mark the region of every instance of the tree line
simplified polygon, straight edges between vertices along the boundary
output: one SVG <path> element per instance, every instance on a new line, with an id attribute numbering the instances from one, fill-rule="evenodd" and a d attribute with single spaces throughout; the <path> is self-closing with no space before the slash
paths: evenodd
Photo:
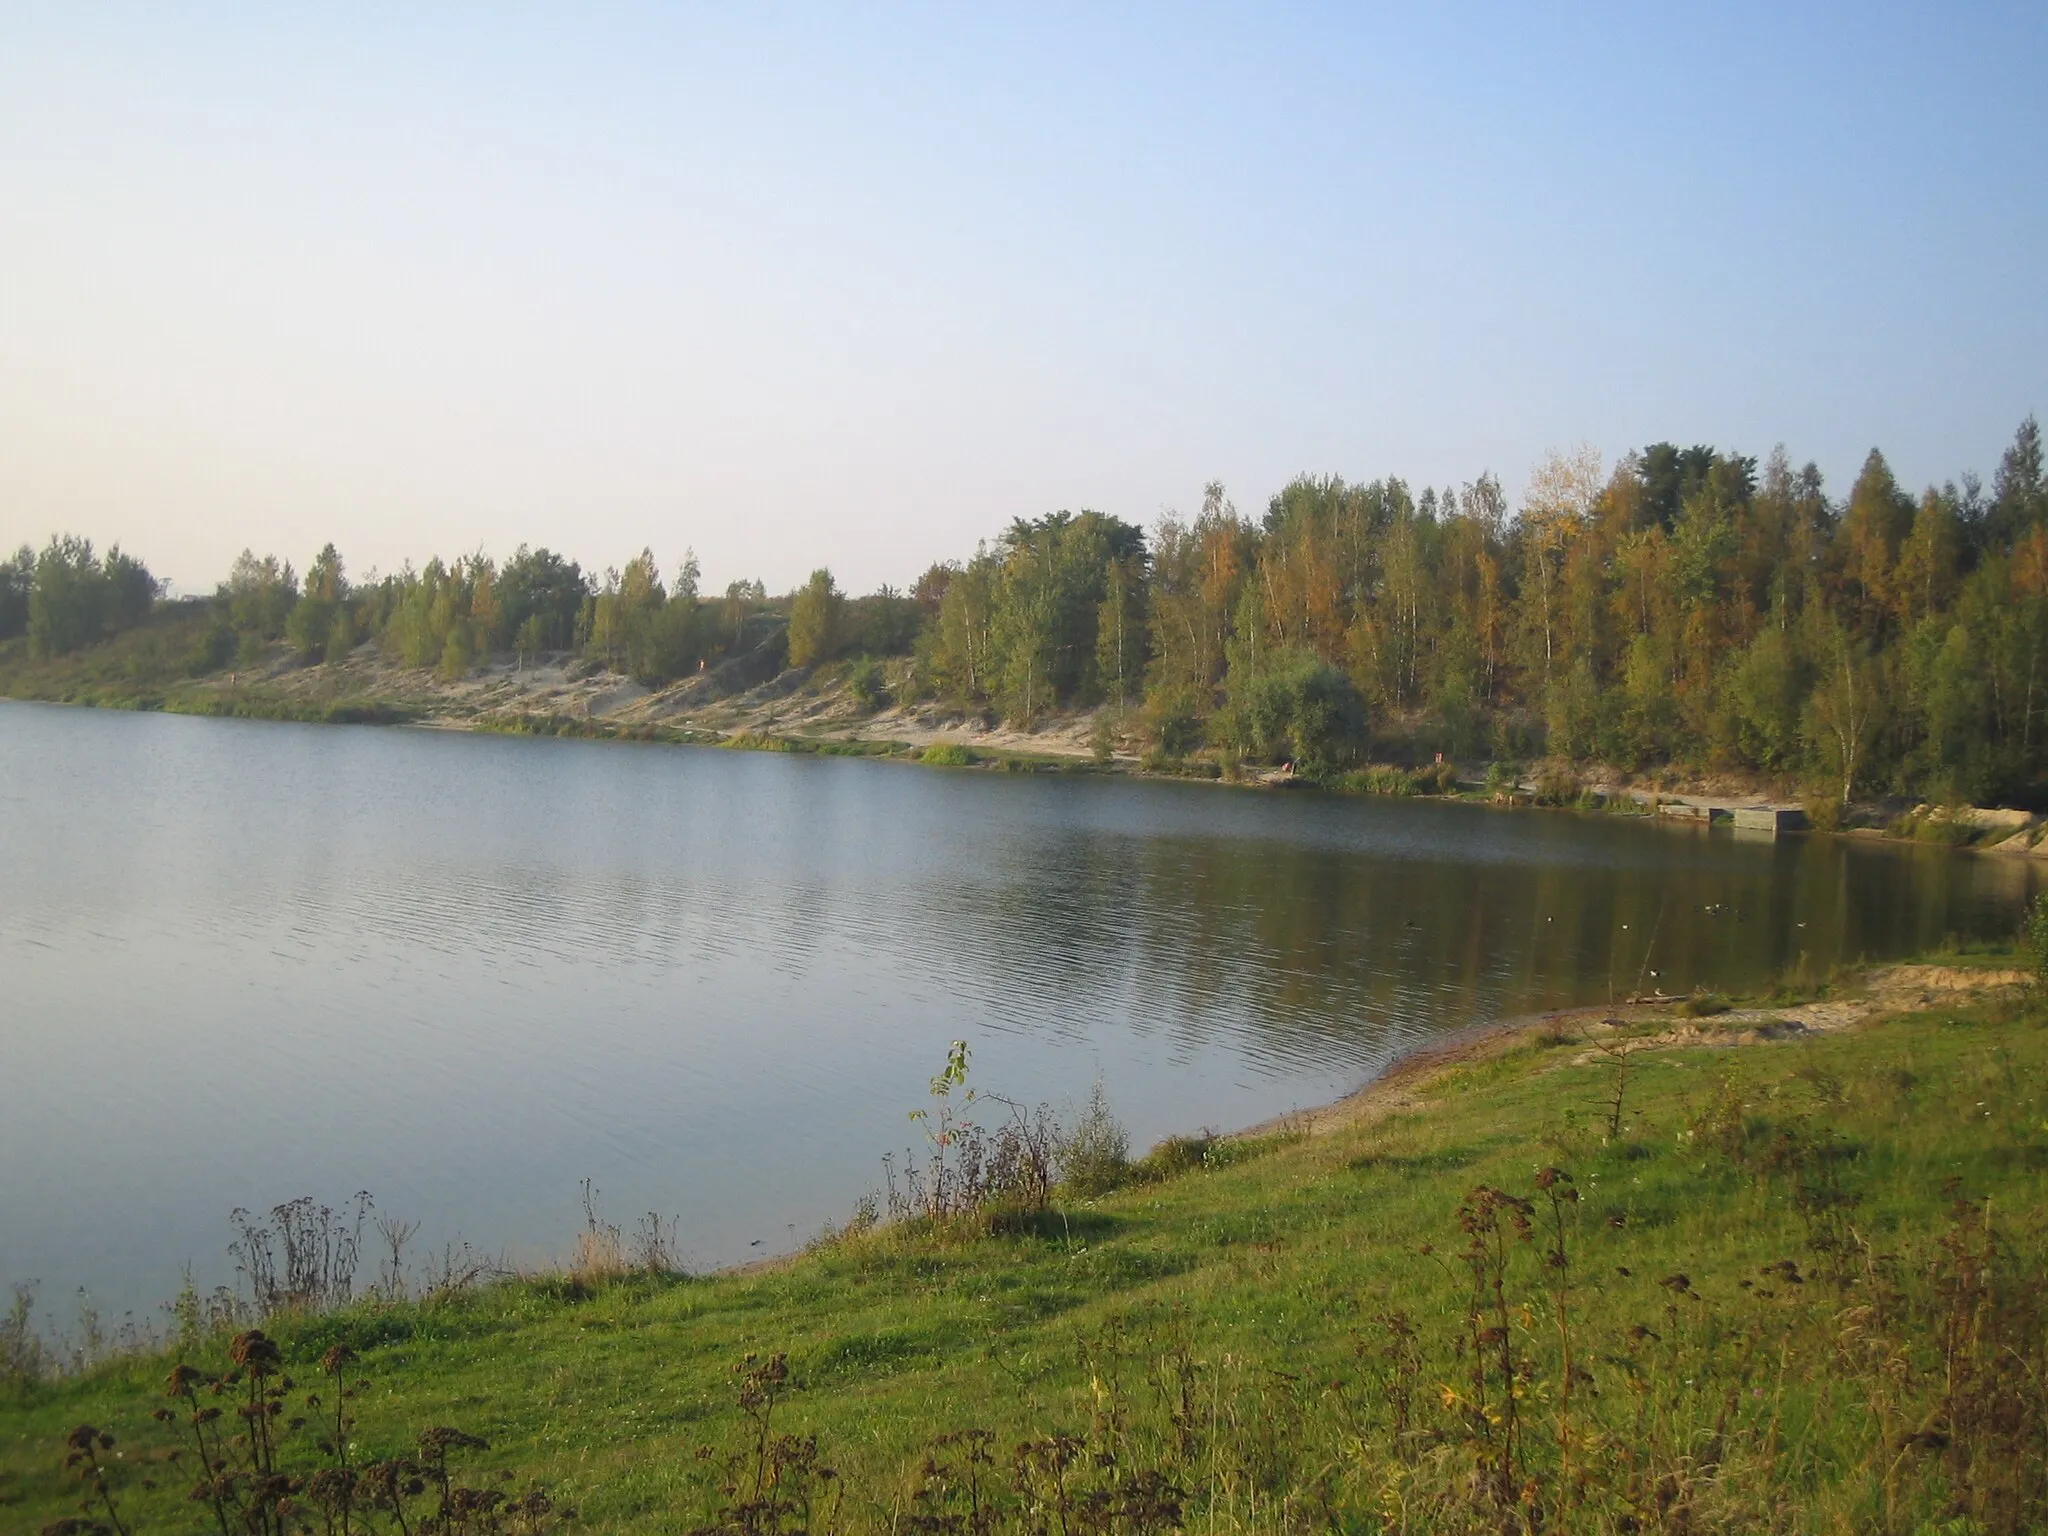
<path id="1" fill-rule="evenodd" d="M 1911 495 L 1874 449 L 1844 496 L 1831 495 L 1816 467 L 1707 447 L 1654 443 L 1606 470 L 1590 450 L 1547 456 L 1516 508 L 1490 473 L 1459 486 L 1413 488 L 1400 478 L 1299 477 L 1248 517 L 1213 483 L 1193 516 L 1167 515 L 1151 530 L 1093 510 L 1017 520 L 968 558 L 932 564 L 909 590 L 845 595 L 826 569 L 781 598 L 746 580 L 707 594 L 693 555 L 665 578 L 650 550 L 598 575 L 550 551 L 521 548 L 501 564 L 480 553 L 351 584 L 331 544 L 304 571 L 245 551 L 218 588 L 192 667 L 210 671 L 285 645 L 311 663 L 373 645 L 390 662 L 460 676 L 496 658 L 519 665 L 566 652 L 657 687 L 764 645 L 787 649 L 775 661 L 810 668 L 847 655 L 897 659 L 896 690 L 1027 726 L 1076 707 L 1101 706 L 1167 761 L 1202 754 L 1336 773 L 1368 755 L 1595 759 L 1623 768 L 1744 768 L 1839 795 L 1888 790 L 1947 800 L 2038 797 L 2048 783 L 2048 492 L 2039 427 L 2031 416 L 2019 427 L 1988 488 L 1973 474 Z M 88 646 L 146 617 L 157 587 L 139 560 L 66 535 L 0 566 L 0 631 L 49 656 Z"/>

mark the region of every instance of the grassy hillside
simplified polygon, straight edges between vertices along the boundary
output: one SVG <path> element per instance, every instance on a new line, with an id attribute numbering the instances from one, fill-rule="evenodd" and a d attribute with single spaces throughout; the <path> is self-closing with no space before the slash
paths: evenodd
<path id="1" fill-rule="evenodd" d="M 937 1229 L 914 1225 L 840 1237 L 783 1266 L 728 1276 L 532 1280 L 270 1325 L 295 1386 L 282 1413 L 313 1418 L 280 1452 L 286 1470 L 319 1466 L 324 1352 L 352 1346 L 354 1464 L 415 1450 L 419 1430 L 451 1426 L 488 1443 L 454 1453 L 474 1481 L 515 1491 L 538 1479 L 591 1530 L 1137 1531 L 1154 1529 L 1979 1531 L 2031 1529 L 2047 1507 L 2042 1211 L 2048 1184 L 2048 1005 L 2007 994 L 1822 1034 L 1644 1018 L 1620 1030 L 1556 1023 L 1407 1076 L 1354 1111 L 1262 1139 L 1170 1148 L 1129 1188 Z M 129 1530 L 212 1530 L 206 1505 L 187 1502 L 194 1463 L 166 1461 L 192 1405 L 154 1423 L 171 1359 L 149 1357 L 0 1396 L 0 1528 L 32 1531 L 77 1509 L 63 1436 L 82 1421 L 116 1437 L 100 1457 Z M 208 1373 L 226 1363 L 219 1339 L 183 1352 Z"/>
<path id="2" fill-rule="evenodd" d="M 238 673 L 232 666 L 217 668 L 201 656 L 212 619 L 205 603 L 189 600 L 158 606 L 146 620 L 97 645 L 54 658 L 35 657 L 25 636 L 0 643 L 0 697 L 123 709 L 162 710 L 193 714 L 338 723 L 398 723 L 425 712 L 410 690 L 374 688 L 342 669 L 290 669 L 282 647 L 269 647 L 257 669 Z"/>
<path id="3" fill-rule="evenodd" d="M 102 643 L 61 656 L 40 658 L 33 655 L 26 635 L 0 642 L 0 696 L 68 702 L 89 702 L 121 707 L 148 706 L 184 682 L 193 670 L 193 657 L 208 629 L 209 617 L 203 602 L 161 604 L 144 621 Z"/>

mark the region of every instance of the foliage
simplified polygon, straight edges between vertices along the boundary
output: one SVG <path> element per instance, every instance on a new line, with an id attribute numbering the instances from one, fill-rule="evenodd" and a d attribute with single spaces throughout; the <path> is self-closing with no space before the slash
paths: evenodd
<path id="1" fill-rule="evenodd" d="M 2020 933 L 2020 950 L 2034 976 L 2040 981 L 2048 981 L 2048 893 L 2037 893 L 2027 906 Z"/>
<path id="2" fill-rule="evenodd" d="M 828 569 L 814 570 L 806 584 L 791 598 L 789 626 L 789 660 L 792 667 L 814 666 L 835 656 L 846 642 L 845 600 Z"/>
<path id="3" fill-rule="evenodd" d="M 968 1084 L 969 1050 L 964 1040 L 951 1043 L 944 1069 L 930 1081 L 930 1106 L 911 1111 L 909 1118 L 925 1132 L 927 1156 L 922 1162 L 907 1152 L 900 1173 L 892 1156 L 884 1159 L 887 1213 L 893 1221 L 913 1220 L 943 1226 L 1004 1211 L 1043 1212 L 1054 1186 L 1062 1133 L 1044 1104 L 1033 1110 L 996 1095 L 985 1095 Z M 975 1105 L 985 1102 L 1001 1106 L 1006 1113 L 993 1127 L 980 1122 Z"/>
<path id="4" fill-rule="evenodd" d="M 533 550 L 522 543 L 498 573 L 496 587 L 502 636 L 510 637 L 525 655 L 570 649 L 575 643 L 579 618 L 589 597 L 589 586 L 579 565 L 544 548 Z"/>
<path id="5" fill-rule="evenodd" d="M 13 557 L 0 562 L 0 643 L 26 634 L 35 584 L 36 557 L 32 548 L 24 543 Z"/>
<path id="6" fill-rule="evenodd" d="M 102 560 L 89 541 L 72 535 L 55 536 L 31 564 L 25 546 L 8 565 L 0 603 L 1 639 L 18 619 L 27 635 L 32 654 L 48 659 L 81 650 L 140 623 L 152 611 L 160 586 L 143 564 L 114 546 Z"/>
<path id="7" fill-rule="evenodd" d="M 1101 1080 L 1096 1081 L 1072 1126 L 1064 1129 L 1057 1142 L 1056 1154 L 1062 1184 L 1077 1195 L 1090 1196 L 1105 1193 L 1121 1185 L 1129 1175 L 1129 1135 L 1111 1107 Z"/>
<path id="8" fill-rule="evenodd" d="M 2020 426 L 1987 491 L 1973 476 L 1911 495 L 1874 450 L 1843 497 L 1830 496 L 1816 467 L 1696 445 L 1651 444 L 1605 472 L 1590 450 L 1547 456 L 1516 509 L 1490 473 L 1454 487 L 1302 476 L 1248 517 L 1213 483 L 1193 517 L 1167 514 L 1151 532 L 1089 509 L 1015 520 L 968 559 L 932 564 L 911 589 L 848 597 L 822 567 L 776 611 L 757 582 L 737 581 L 706 603 L 692 556 L 665 582 L 650 549 L 594 581 L 561 555 L 521 547 L 501 568 L 481 552 L 350 585 L 333 545 L 315 555 L 301 584 L 288 563 L 244 551 L 217 592 L 217 605 L 251 665 L 282 637 L 306 660 L 339 657 L 366 638 L 407 668 L 469 669 L 569 650 L 659 688 L 785 632 L 790 665 L 810 668 L 844 655 L 912 658 L 901 690 L 1030 728 L 1055 712 L 1106 703 L 1143 729 L 1146 762 L 1173 772 L 1206 751 L 1206 773 L 1250 758 L 1328 778 L 1355 765 L 1372 729 L 1416 762 L 1432 751 L 1656 768 L 1748 769 L 1820 804 L 1875 794 L 2048 805 L 2048 496 L 2038 424 Z M 82 652 L 147 616 L 153 585 L 140 563 L 68 537 L 0 564 L 0 642 L 27 633 L 39 657 Z M 190 659 L 202 673 L 229 659 L 212 634 Z"/>
<path id="9" fill-rule="evenodd" d="M 1233 672 L 1230 704 L 1231 730 L 1241 753 L 1254 760 L 1268 762 L 1292 760 L 1299 772 L 1314 779 L 1329 776 L 1356 760 L 1365 743 L 1366 725 L 1363 703 L 1347 675 L 1307 650 L 1290 649 L 1269 657 L 1257 671 Z"/>
<path id="10" fill-rule="evenodd" d="M 52 1370 L 52 1351 L 33 1327 L 33 1313 L 36 1287 L 30 1282 L 15 1282 L 7 1309 L 0 1317 L 0 1389 L 19 1388 L 41 1381 Z"/>
<path id="11" fill-rule="evenodd" d="M 870 657 L 863 657 L 851 666 L 847 680 L 848 690 L 861 710 L 871 713 L 885 706 L 890 698 L 887 680 L 880 663 Z"/>
<path id="12" fill-rule="evenodd" d="M 874 594 L 847 600 L 840 620 L 848 644 L 866 658 L 909 655 L 914 649 L 924 618 L 924 611 L 917 601 L 885 585 Z"/>

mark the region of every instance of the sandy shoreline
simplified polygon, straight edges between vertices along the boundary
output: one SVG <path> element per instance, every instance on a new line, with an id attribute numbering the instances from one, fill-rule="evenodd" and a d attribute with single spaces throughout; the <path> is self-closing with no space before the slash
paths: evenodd
<path id="1" fill-rule="evenodd" d="M 1876 968 L 1857 977 L 1841 995 L 1773 1008 L 1745 1007 L 1696 1018 L 1683 1012 L 1685 999 L 1658 998 L 1544 1011 L 1473 1026 L 1435 1038 L 1399 1056 L 1370 1080 L 1330 1103 L 1284 1114 L 1224 1135 L 1224 1139 L 1248 1139 L 1288 1132 L 1315 1135 L 1427 1105 L 1427 1083 L 1443 1072 L 1496 1057 L 1536 1036 L 1567 1032 L 1574 1038 L 1559 1045 L 1581 1047 L 1559 1059 L 1578 1063 L 1597 1055 L 1600 1041 L 1626 1039 L 1630 1051 L 1690 1047 L 1737 1048 L 1842 1031 L 1889 1014 L 1976 1001 L 2026 986 L 2031 979 L 2025 971 L 1932 964 L 1902 964 Z M 1644 1033 L 1653 1023 L 1669 1027 Z"/>
<path id="2" fill-rule="evenodd" d="M 1337 1099 L 1215 1136 L 1222 1141 L 1250 1140 L 1275 1135 L 1323 1135 L 1429 1106 L 1428 1086 L 1443 1073 L 1497 1057 L 1540 1035 L 1569 1034 L 1558 1046 L 1557 1065 L 1597 1060 L 1601 1041 L 1626 1039 L 1630 1051 L 1697 1047 L 1734 1049 L 1849 1030 L 1891 1014 L 1979 1001 L 2026 987 L 2033 978 L 2017 969 L 1900 963 L 1859 974 L 1839 995 L 1776 1008 L 1737 1008 L 1698 1019 L 1685 1015 L 1681 998 L 1638 999 L 1612 1005 L 1589 1005 L 1519 1015 L 1438 1036 L 1395 1058 L 1382 1072 Z M 803 1248 L 709 1271 L 716 1276 L 742 1276 L 767 1272 L 797 1261 L 809 1249 Z M 1642 1026 L 1662 1023 L 1670 1027 L 1645 1033 Z"/>

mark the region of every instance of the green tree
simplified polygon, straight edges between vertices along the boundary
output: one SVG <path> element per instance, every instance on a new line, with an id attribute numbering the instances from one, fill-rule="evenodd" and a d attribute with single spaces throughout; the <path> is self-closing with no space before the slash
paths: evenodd
<path id="1" fill-rule="evenodd" d="M 140 560 L 126 554 L 117 543 L 109 549 L 102 568 L 102 580 L 104 584 L 103 621 L 110 632 L 131 627 L 147 617 L 159 596 L 161 584 Z"/>
<path id="2" fill-rule="evenodd" d="M 1668 758 L 1680 725 L 1672 683 L 1675 663 L 1666 635 L 1653 631 L 1632 636 L 1625 651 L 1620 682 L 1620 707 L 1615 731 L 1617 759 L 1630 768 Z"/>
<path id="3" fill-rule="evenodd" d="M 1104 569 L 1104 593 L 1096 619 L 1095 673 L 1101 693 L 1110 702 L 1120 706 L 1132 701 L 1140 692 L 1145 666 L 1148 636 L 1145 603 L 1147 581 L 1144 555 L 1140 553 L 1110 559 Z"/>
<path id="4" fill-rule="evenodd" d="M 728 585 L 720 605 L 718 635 L 719 644 L 729 650 L 737 650 L 743 642 L 747 620 L 758 607 L 766 601 L 765 587 L 760 581 L 737 580 Z"/>
<path id="5" fill-rule="evenodd" d="M 36 557 L 30 546 L 24 544 L 11 559 L 0 563 L 0 642 L 25 634 L 28 628 L 31 598 L 34 587 Z"/>
<path id="6" fill-rule="evenodd" d="M 186 671 L 194 677 L 204 676 L 225 669 L 237 658 L 238 635 L 222 606 L 216 603 L 212 609 L 209 625 L 186 657 Z"/>
<path id="7" fill-rule="evenodd" d="M 113 546 L 103 562 L 89 540 L 69 534 L 56 536 L 31 563 L 26 547 L 0 570 L 0 615 L 9 626 L 17 620 L 4 611 L 11 603 L 34 654 L 50 658 L 88 647 L 148 616 L 161 586 L 142 563 Z"/>
<path id="8" fill-rule="evenodd" d="M 607 570 L 602 588 L 592 598 L 586 630 L 586 650 L 591 657 L 601 662 L 608 670 L 617 671 L 623 666 L 626 653 L 627 633 L 625 614 L 619 592 L 619 576 L 616 570 Z"/>
<path id="9" fill-rule="evenodd" d="M 1029 723 L 1045 710 L 1097 696 L 1098 627 L 1113 563 L 1143 559 L 1143 530 L 1091 510 L 1075 515 L 1062 511 L 1034 520 L 1015 520 L 997 548 L 990 627 L 991 693 L 1006 717 Z"/>
<path id="10" fill-rule="evenodd" d="M 873 594 L 848 601 L 845 611 L 846 632 L 852 645 L 864 655 L 872 657 L 903 655 L 912 651 L 917 641 L 923 615 L 919 603 L 886 585 Z"/>
<path id="11" fill-rule="evenodd" d="M 1577 759 L 1593 755 L 1599 736 L 1601 695 L 1589 655 L 1578 654 L 1545 689 L 1545 727 L 1549 752 L 1559 757 Z"/>
<path id="12" fill-rule="evenodd" d="M 629 673 L 645 686 L 659 687 L 696 671 L 706 652 L 706 638 L 699 605 L 694 597 L 677 595 L 650 611 L 643 611 L 638 617 L 629 642 Z"/>
<path id="13" fill-rule="evenodd" d="M 439 662 L 440 673 L 447 680 L 458 680 L 468 675 L 474 668 L 477 658 L 473 648 L 471 632 L 466 625 L 456 625 L 447 630 Z"/>
<path id="14" fill-rule="evenodd" d="M 1765 625 L 1731 664 L 1726 690 L 1737 721 L 1738 749 L 1749 764 L 1772 772 L 1795 768 L 1801 753 L 1801 714 L 1808 684 L 1791 638 L 1779 625 Z"/>
<path id="15" fill-rule="evenodd" d="M 2021 424 L 1994 477 L 1992 506 L 1986 531 L 1989 542 L 1996 549 L 2009 549 L 2028 531 L 2048 521 L 2048 474 L 2044 474 L 2044 454 L 2039 422 L 2030 414 Z"/>
<path id="16" fill-rule="evenodd" d="M 68 534 L 54 537 L 37 558 L 29 606 L 27 630 L 32 653 L 51 658 L 84 648 L 102 638 L 105 620 L 105 595 L 102 566 L 89 540 Z"/>
<path id="17" fill-rule="evenodd" d="M 1898 547 L 1909 532 L 1914 512 L 1912 501 L 1901 491 L 1883 455 L 1873 447 L 1852 490 L 1840 533 L 1844 582 L 1853 597 L 1850 615 L 1859 635 L 1867 641 L 1880 644 L 1885 635 L 1885 620 L 1900 607 L 1894 583 Z"/>
<path id="18" fill-rule="evenodd" d="M 1823 621 L 1817 652 L 1819 678 L 1805 713 L 1805 735 L 1842 804 L 1849 802 L 1883 718 L 1885 697 L 1881 669 L 1865 645 L 1832 619 Z"/>
<path id="19" fill-rule="evenodd" d="M 843 644 L 845 600 L 828 569 L 815 569 L 804 586 L 794 594 L 790 607 L 789 630 L 789 660 L 792 667 L 810 667 L 832 658 Z"/>
<path id="20" fill-rule="evenodd" d="M 285 638 L 304 659 L 317 662 L 325 658 L 333 633 L 336 616 L 343 606 L 335 600 L 303 596 L 292 609 L 285 626 Z"/>
<path id="21" fill-rule="evenodd" d="M 522 668 L 532 663 L 547 647 L 547 631 L 545 617 L 537 612 L 529 612 L 521 623 L 515 635 L 515 653 L 518 666 Z"/>
<path id="22" fill-rule="evenodd" d="M 1269 655 L 1256 675 L 1234 673 L 1227 715 L 1239 749 L 1249 758 L 1268 762 L 1293 761 L 1299 773 L 1312 778 L 1326 777 L 1354 763 L 1364 748 L 1368 725 L 1363 700 L 1348 676 L 1311 651 L 1294 647 Z"/>
<path id="23" fill-rule="evenodd" d="M 334 543 L 328 542 L 309 565 L 302 586 L 302 597 L 332 603 L 339 602 L 349 595 L 343 560 Z"/>
<path id="24" fill-rule="evenodd" d="M 1901 547 L 1893 575 L 1893 605 L 1902 625 L 1913 625 L 1945 610 L 1953 599 L 1957 576 L 1959 520 L 1956 498 L 1930 487 L 1923 495 L 1908 534 Z"/>
<path id="25" fill-rule="evenodd" d="M 578 617 L 591 592 L 580 566 L 544 548 L 535 551 L 522 544 L 497 574 L 496 593 L 502 624 L 529 661 L 543 650 L 564 650 L 575 645 Z"/>
<path id="26" fill-rule="evenodd" d="M 345 600 L 336 602 L 323 655 L 327 661 L 344 660 L 355 650 L 360 638 L 351 604 Z"/>
<path id="27" fill-rule="evenodd" d="M 282 563 L 273 555 L 259 560 L 246 547 L 235 561 L 219 595 L 225 603 L 233 626 L 240 632 L 266 639 L 282 638 L 290 611 L 298 599 L 298 584 L 290 563 Z"/>
<path id="28" fill-rule="evenodd" d="M 936 612 L 928 618 L 918 643 L 919 672 L 929 690 L 963 705 L 985 702 L 990 686 L 995 561 L 985 550 L 965 566 L 952 569 L 943 583 L 934 581 L 929 571 L 919 584 L 924 591 L 938 591 Z"/>

